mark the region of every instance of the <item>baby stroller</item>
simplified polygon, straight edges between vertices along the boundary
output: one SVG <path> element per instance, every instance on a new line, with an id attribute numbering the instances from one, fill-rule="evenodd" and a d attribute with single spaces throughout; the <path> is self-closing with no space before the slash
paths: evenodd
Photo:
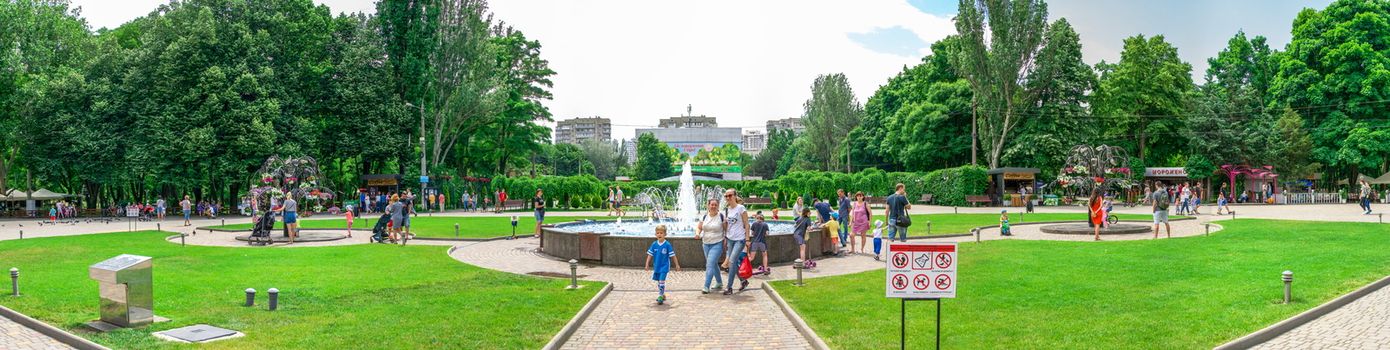
<path id="1" fill-rule="evenodd" d="M 274 227 L 275 221 L 273 211 L 266 211 L 260 219 L 254 225 L 252 233 L 248 239 L 248 245 L 265 245 L 269 244 L 273 241 L 269 236 Z"/>
<path id="2" fill-rule="evenodd" d="M 369 242 L 382 243 L 389 239 L 388 226 L 391 220 L 391 214 L 388 213 L 381 216 L 374 227 L 372 236 L 369 237 Z"/>

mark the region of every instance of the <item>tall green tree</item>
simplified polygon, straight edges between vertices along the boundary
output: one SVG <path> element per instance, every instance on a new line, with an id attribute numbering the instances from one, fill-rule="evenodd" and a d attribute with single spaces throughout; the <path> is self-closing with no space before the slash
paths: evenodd
<path id="1" fill-rule="evenodd" d="M 1301 115 L 1291 109 L 1285 109 L 1276 123 L 1274 130 L 1275 142 L 1270 145 L 1273 155 L 1271 163 L 1276 171 L 1288 179 L 1295 179 L 1310 176 L 1316 173 L 1321 166 L 1312 158 L 1313 142 L 1304 120 Z M 1386 143 L 1382 143 L 1378 146 L 1384 147 Z"/>
<path id="2" fill-rule="evenodd" d="M 1150 37 L 1138 35 L 1125 39 L 1120 61 L 1114 64 L 1103 62 L 1097 65 L 1101 75 L 1099 88 L 1095 94 L 1095 114 L 1103 118 L 1105 138 L 1127 146 L 1148 166 L 1157 166 L 1169 162 L 1170 157 L 1183 155 L 1187 150 L 1184 139 L 1180 133 L 1182 124 L 1179 118 L 1186 110 L 1189 94 L 1194 88 L 1191 78 L 1191 66 L 1178 57 L 1177 48 L 1165 41 L 1162 35 Z"/>
<path id="3" fill-rule="evenodd" d="M 745 168 L 744 172 L 749 175 L 761 177 L 765 179 L 773 179 L 778 176 L 777 169 L 779 160 L 784 158 L 796 137 L 795 131 L 788 129 L 779 129 L 768 132 L 767 139 L 767 147 L 755 157 L 750 165 Z"/>
<path id="4" fill-rule="evenodd" d="M 957 49 L 959 37 L 951 36 L 932 44 L 931 55 L 925 56 L 920 64 L 906 68 L 873 93 L 866 104 L 864 121 L 848 135 L 848 140 L 851 162 L 856 166 L 877 168 L 887 170 L 910 170 L 919 171 L 961 165 L 969 162 L 971 120 L 968 112 L 972 95 L 968 83 L 959 77 L 950 62 Z"/>
<path id="5" fill-rule="evenodd" d="M 1299 13 L 1292 26 L 1292 39 L 1278 63 L 1278 70 L 1271 85 L 1274 97 L 1282 105 L 1309 112 L 1306 120 L 1313 144 L 1313 158 L 1345 179 L 1354 180 L 1359 173 L 1386 170 L 1386 164 L 1390 162 L 1390 152 L 1382 146 L 1390 136 L 1390 108 L 1386 108 L 1390 93 L 1390 52 L 1390 1 L 1338 0 L 1321 10 L 1306 9 Z"/>
<path id="6" fill-rule="evenodd" d="M 28 162 L 24 156 L 27 142 L 34 139 L 26 122 L 44 118 L 47 112 L 35 105 L 57 101 L 42 101 L 46 83 L 72 78 L 73 68 L 80 74 L 91 57 L 92 42 L 85 22 L 67 0 L 17 0 L 0 2 L 0 193 L 10 188 L 11 170 Z"/>
<path id="7" fill-rule="evenodd" d="M 640 134 L 637 141 L 637 162 L 635 172 L 637 180 L 657 180 L 673 175 L 672 164 L 677 158 L 675 150 L 669 146 L 657 139 L 651 134 Z"/>
<path id="8" fill-rule="evenodd" d="M 618 145 L 611 141 L 584 140 L 578 144 L 579 149 L 583 152 L 587 161 L 593 167 L 593 175 L 599 179 L 607 181 L 614 179 L 617 174 L 619 159 L 621 155 L 618 149 Z"/>
<path id="9" fill-rule="evenodd" d="M 1020 108 L 1034 101 L 1036 92 L 1027 89 L 1026 82 L 1039 77 L 1030 77 L 1028 68 L 1036 61 L 1047 27 L 1047 4 L 1041 0 L 961 0 L 955 24 L 961 39 L 960 50 L 953 58 L 958 74 L 968 81 L 974 94 L 977 133 L 981 148 L 986 154 L 988 165 L 992 168 L 998 167 L 1015 127 L 1021 122 Z"/>
<path id="10" fill-rule="evenodd" d="M 836 170 L 844 168 L 844 141 L 849 131 L 858 126 L 862 119 L 863 108 L 856 98 L 845 75 L 840 73 L 817 76 L 811 88 L 811 97 L 803 105 L 804 110 L 803 119 L 806 126 L 805 136 L 816 142 L 810 142 L 806 153 L 818 170 Z"/>
<path id="11" fill-rule="evenodd" d="M 1069 150 L 1076 145 L 1090 143 L 1098 136 L 1098 129 L 1088 110 L 1091 101 L 1088 94 L 1096 89 L 1098 84 L 1097 77 L 1091 66 L 1083 62 L 1079 36 L 1065 18 L 1057 20 L 1049 26 L 1044 37 L 1045 41 L 1029 76 L 1033 77 L 1026 85 L 1036 96 L 1035 108 L 1024 110 L 1029 116 L 1023 118 L 1014 137 L 1004 152 L 1004 160 L 1010 164 L 1025 164 L 1042 169 L 1045 177 L 1055 176 L 1054 172 L 1062 168 Z"/>

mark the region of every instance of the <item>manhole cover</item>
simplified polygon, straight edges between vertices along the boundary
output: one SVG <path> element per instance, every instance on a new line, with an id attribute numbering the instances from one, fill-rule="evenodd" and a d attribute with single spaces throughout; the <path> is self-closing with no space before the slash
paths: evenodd
<path id="1" fill-rule="evenodd" d="M 155 333 L 157 335 L 175 339 L 179 341 L 183 341 L 193 343 L 199 343 L 212 341 L 241 335 L 241 333 L 236 331 L 213 326 L 200 324 L 198 325 L 183 327 Z"/>

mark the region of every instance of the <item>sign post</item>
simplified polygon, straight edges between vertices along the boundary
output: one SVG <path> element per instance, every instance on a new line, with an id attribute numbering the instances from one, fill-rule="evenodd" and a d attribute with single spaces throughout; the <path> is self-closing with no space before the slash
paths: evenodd
<path id="1" fill-rule="evenodd" d="M 885 293 L 887 298 L 897 298 L 901 299 L 900 332 L 900 348 L 905 349 L 906 321 L 906 302 L 910 300 L 934 300 L 937 304 L 936 327 L 936 348 L 940 349 L 941 299 L 948 298 L 955 298 L 956 285 L 957 245 L 953 243 L 894 243 L 889 245 L 888 256 L 886 263 L 886 282 Z"/>

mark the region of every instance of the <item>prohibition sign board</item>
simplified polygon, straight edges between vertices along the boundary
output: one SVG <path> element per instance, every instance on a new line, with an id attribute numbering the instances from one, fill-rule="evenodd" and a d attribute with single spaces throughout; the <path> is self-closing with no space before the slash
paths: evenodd
<path id="1" fill-rule="evenodd" d="M 957 245 L 953 243 L 894 243 L 889 245 L 888 260 L 886 264 L 885 288 L 886 298 L 925 299 L 954 298 L 956 289 Z"/>

